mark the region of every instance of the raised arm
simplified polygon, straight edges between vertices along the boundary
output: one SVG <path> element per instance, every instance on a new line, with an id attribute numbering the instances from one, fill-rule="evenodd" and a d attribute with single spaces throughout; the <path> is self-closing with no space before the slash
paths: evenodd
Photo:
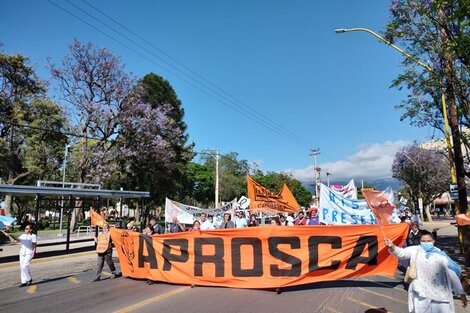
<path id="1" fill-rule="evenodd" d="M 15 243 L 19 243 L 19 241 L 15 239 L 9 234 L 6 232 L 2 230 L 1 232 L 11 241 L 9 242 Z"/>

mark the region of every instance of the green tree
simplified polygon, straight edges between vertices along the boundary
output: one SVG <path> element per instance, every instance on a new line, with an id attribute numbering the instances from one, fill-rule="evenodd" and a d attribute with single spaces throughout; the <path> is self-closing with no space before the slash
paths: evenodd
<path id="1" fill-rule="evenodd" d="M 276 193 L 280 191 L 284 183 L 288 186 L 299 205 L 303 207 L 308 207 L 312 202 L 312 193 L 303 187 L 300 181 L 292 177 L 292 175 L 287 173 L 279 173 L 269 172 L 265 174 L 259 172 L 253 176 L 253 179 L 271 191 Z"/>
<path id="2" fill-rule="evenodd" d="M 453 149 L 459 194 L 459 201 L 462 213 L 467 211 L 467 202 L 465 182 L 465 176 L 469 177 L 469 171 L 465 169 L 464 159 L 461 147 L 462 142 L 469 148 L 468 136 L 461 134 L 460 129 L 462 125 L 469 126 L 470 116 L 469 104 L 470 94 L 469 58 L 470 54 L 470 2 L 454 0 L 418 1 L 410 0 L 393 0 L 390 8 L 391 12 L 391 20 L 387 26 L 386 37 L 391 41 L 399 41 L 413 57 L 426 63 L 431 68 L 432 72 L 425 70 L 409 59 L 404 59 L 405 71 L 393 82 L 393 86 L 409 89 L 409 97 L 398 106 L 406 111 L 402 118 L 409 118 L 412 124 L 420 126 L 428 125 L 444 131 L 442 104 L 440 97 L 442 89 L 445 95 L 447 104 L 453 143 Z"/>
<path id="3" fill-rule="evenodd" d="M 0 165 L 0 175 L 8 184 L 31 183 L 38 179 L 52 179 L 60 166 L 63 156 L 62 148 L 66 141 L 66 137 L 63 133 L 66 123 L 65 114 L 60 106 L 44 97 L 45 88 L 35 73 L 34 69 L 28 65 L 28 58 L 20 55 L 8 55 L 0 52 Z M 6 195 L 6 213 L 10 214 L 11 197 Z"/>
<path id="4" fill-rule="evenodd" d="M 183 178 L 180 200 L 187 204 L 205 207 L 209 207 L 210 204 L 214 203 L 214 199 L 215 181 L 213 172 L 205 165 L 193 162 L 187 163 L 187 166 Z"/>
<path id="5" fill-rule="evenodd" d="M 220 201 L 229 201 L 246 194 L 246 176 L 249 171 L 248 160 L 238 160 L 238 153 L 234 152 L 227 153 L 229 154 L 220 155 L 219 160 L 219 189 Z M 207 168 L 211 170 L 213 177 L 215 177 L 215 171 L 216 167 L 215 162 L 215 155 L 212 153 L 205 153 L 201 156 Z"/>

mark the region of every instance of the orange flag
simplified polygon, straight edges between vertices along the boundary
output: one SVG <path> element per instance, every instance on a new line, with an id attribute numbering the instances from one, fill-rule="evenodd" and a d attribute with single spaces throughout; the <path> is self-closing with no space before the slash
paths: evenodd
<path id="1" fill-rule="evenodd" d="M 101 227 L 104 225 L 102 224 L 106 221 L 104 219 L 100 214 L 93 210 L 90 210 L 91 221 L 91 225 L 95 225 Z"/>
<path id="2" fill-rule="evenodd" d="M 265 212 L 294 213 L 300 211 L 300 207 L 296 200 L 289 189 L 286 184 L 284 184 L 279 194 L 274 193 L 255 181 L 249 176 L 247 174 L 247 181 L 248 197 L 250 200 L 250 213 Z"/>
<path id="3" fill-rule="evenodd" d="M 457 225 L 460 226 L 466 226 L 470 225 L 470 216 L 465 214 L 458 214 L 454 216 L 457 221 Z"/>
<path id="4" fill-rule="evenodd" d="M 391 224 L 392 216 L 393 211 L 394 207 L 389 201 L 389 199 L 383 192 L 375 190 L 369 190 L 363 189 L 362 192 L 365 199 L 369 207 L 374 215 L 376 219 L 378 224 Z"/>

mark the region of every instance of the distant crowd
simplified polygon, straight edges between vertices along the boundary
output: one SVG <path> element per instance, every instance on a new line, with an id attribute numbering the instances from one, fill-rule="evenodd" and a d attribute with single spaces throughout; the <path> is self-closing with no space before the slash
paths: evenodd
<path id="1" fill-rule="evenodd" d="M 250 214 L 249 218 L 246 217 L 244 211 L 237 211 L 235 220 L 232 220 L 231 214 L 227 212 L 223 216 L 223 222 L 218 222 L 212 215 L 208 215 L 204 212 L 200 214 L 199 219 L 195 220 L 192 226 L 189 227 L 180 222 L 177 217 L 173 218 L 172 223 L 169 223 L 166 229 L 158 223 L 156 217 L 151 217 L 149 222 L 144 229 L 142 233 L 149 235 L 184 232 L 185 231 L 209 230 L 235 228 L 256 227 L 260 225 L 260 221 L 258 219 L 256 214 Z M 270 218 L 270 224 L 274 226 L 314 225 L 320 225 L 317 207 L 308 209 L 306 214 L 301 211 L 296 214 L 292 213 L 287 215 L 281 214 Z M 133 217 L 127 225 L 127 230 L 140 231 L 136 226 L 136 221 Z"/>

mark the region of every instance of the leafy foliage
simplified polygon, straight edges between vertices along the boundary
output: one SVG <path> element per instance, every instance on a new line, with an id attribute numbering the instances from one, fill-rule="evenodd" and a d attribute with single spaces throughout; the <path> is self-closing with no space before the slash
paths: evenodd
<path id="1" fill-rule="evenodd" d="M 269 172 L 265 174 L 259 172 L 253 176 L 253 179 L 265 187 L 273 192 L 277 192 L 281 190 L 283 184 L 285 183 L 289 188 L 300 206 L 304 207 L 308 207 L 312 202 L 312 193 L 302 186 L 301 182 L 294 178 L 293 178 L 291 174 L 283 173 L 279 173 Z"/>

